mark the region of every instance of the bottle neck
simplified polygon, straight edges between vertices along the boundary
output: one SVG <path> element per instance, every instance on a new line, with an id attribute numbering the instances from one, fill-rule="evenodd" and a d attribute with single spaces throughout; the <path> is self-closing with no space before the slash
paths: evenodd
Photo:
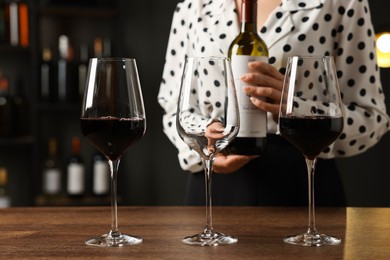
<path id="1" fill-rule="evenodd" d="M 75 156 L 79 156 L 80 154 L 80 139 L 76 137 L 72 138 L 72 155 Z"/>
<path id="2" fill-rule="evenodd" d="M 57 154 L 57 143 L 56 139 L 52 138 L 49 141 L 48 147 L 49 155 L 52 156 L 56 156 Z"/>
<path id="3" fill-rule="evenodd" d="M 5 192 L 8 184 L 8 174 L 6 169 L 2 167 L 0 167 L 0 189 L 2 189 L 4 193 Z M 5 194 L 0 194 L 0 195 L 4 195 Z"/>
<path id="4" fill-rule="evenodd" d="M 242 0 L 241 7 L 241 32 L 250 32 L 257 33 L 257 1 L 255 0 Z"/>

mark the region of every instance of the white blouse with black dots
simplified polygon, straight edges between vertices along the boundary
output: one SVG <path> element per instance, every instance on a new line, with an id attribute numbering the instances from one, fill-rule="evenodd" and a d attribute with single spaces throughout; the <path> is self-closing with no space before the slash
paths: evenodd
<path id="1" fill-rule="evenodd" d="M 269 63 L 284 74 L 287 57 L 295 55 L 334 55 L 346 114 L 344 131 L 332 147 L 321 154 L 320 158 L 330 158 L 357 155 L 373 146 L 389 130 L 389 119 L 387 115 L 375 52 L 375 37 L 367 0 L 282 0 L 281 5 L 270 15 L 259 33 L 266 43 L 269 49 Z M 174 13 L 167 50 L 165 67 L 158 97 L 158 101 L 164 110 L 163 127 L 165 133 L 173 144 L 177 147 L 180 165 L 185 171 L 196 172 L 203 170 L 200 157 L 181 140 L 176 131 L 175 116 L 182 71 L 186 56 L 226 56 L 230 44 L 239 32 L 239 24 L 235 0 L 184 0 L 178 4 Z M 276 133 L 276 124 L 269 114 L 268 127 L 268 133 Z"/>

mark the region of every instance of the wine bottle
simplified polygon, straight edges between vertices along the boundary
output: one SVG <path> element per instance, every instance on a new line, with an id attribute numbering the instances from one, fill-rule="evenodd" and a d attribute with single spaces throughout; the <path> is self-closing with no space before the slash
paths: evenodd
<path id="1" fill-rule="evenodd" d="M 23 90 L 23 83 L 20 79 L 13 82 L 13 83 L 10 87 L 10 96 L 12 108 L 13 124 L 13 136 L 24 136 L 28 134 L 29 130 L 29 116 L 27 104 Z"/>
<path id="2" fill-rule="evenodd" d="M 74 61 L 73 49 L 71 47 L 69 42 L 69 38 L 65 35 L 61 35 L 59 38 L 59 53 L 60 57 L 58 61 L 58 91 L 59 101 L 64 102 L 72 103 L 78 100 L 78 85 L 76 84 L 77 70 L 77 66 L 75 66 Z"/>
<path id="3" fill-rule="evenodd" d="M 232 42 L 228 51 L 228 55 L 231 60 L 233 74 L 235 81 L 239 107 L 240 113 L 240 129 L 238 135 L 229 146 L 230 152 L 234 154 L 253 155 L 261 155 L 265 148 L 266 141 L 267 119 L 266 112 L 259 109 L 251 103 L 250 99 L 242 89 L 247 85 L 239 78 L 244 74 L 249 72 L 248 63 L 252 61 L 257 61 L 268 62 L 268 49 L 265 43 L 258 34 L 257 29 L 257 0 L 242 0 L 241 9 L 241 29 L 239 34 Z"/>
<path id="4" fill-rule="evenodd" d="M 110 189 L 109 185 L 110 181 L 110 172 L 108 163 L 106 158 L 99 153 L 97 153 L 93 158 L 93 194 L 96 196 L 104 196 L 108 194 Z"/>
<path id="5" fill-rule="evenodd" d="M 19 13 L 18 12 L 19 20 L 19 42 L 20 46 L 24 47 L 28 47 L 29 45 L 29 9 L 28 4 L 24 1 L 19 1 L 18 5 L 18 9 Z"/>
<path id="6" fill-rule="evenodd" d="M 93 53 L 95 58 L 99 58 L 103 56 L 103 40 L 100 38 L 98 37 L 94 39 L 94 44 Z"/>
<path id="7" fill-rule="evenodd" d="M 14 124 L 13 119 L 12 103 L 11 100 L 9 96 L 9 81 L 7 77 L 0 70 L 0 137 L 8 137 L 12 135 L 13 133 L 13 128 Z"/>
<path id="8" fill-rule="evenodd" d="M 0 208 L 7 208 L 11 206 L 11 200 L 10 196 L 8 192 L 8 173 L 6 168 L 2 167 L 0 167 Z"/>
<path id="9" fill-rule="evenodd" d="M 41 101 L 46 102 L 57 102 L 58 100 L 58 95 L 57 86 L 55 80 L 56 77 L 55 66 L 52 59 L 52 53 L 51 49 L 47 48 L 44 48 L 42 52 L 41 71 Z"/>
<path id="10" fill-rule="evenodd" d="M 105 38 L 103 42 L 103 57 L 111 57 L 111 39 L 109 38 Z"/>
<path id="11" fill-rule="evenodd" d="M 58 150 L 57 139 L 55 138 L 50 138 L 48 142 L 48 154 L 44 164 L 43 175 L 43 193 L 47 195 L 52 195 L 61 193 L 61 182 L 62 176 L 61 169 L 58 162 L 58 153 L 57 155 Z"/>
<path id="12" fill-rule="evenodd" d="M 8 24 L 7 29 L 8 29 L 9 43 L 13 46 L 18 46 L 19 44 L 19 20 L 18 5 L 17 1 L 13 0 L 7 4 L 6 11 L 7 11 L 6 18 Z"/>
<path id="13" fill-rule="evenodd" d="M 72 154 L 68 161 L 67 170 L 67 192 L 69 196 L 80 197 L 84 195 L 85 191 L 85 167 L 84 162 L 81 157 L 81 145 L 79 137 L 73 137 L 71 142 Z"/>
<path id="14" fill-rule="evenodd" d="M 67 98 L 66 99 L 67 93 L 67 68 L 68 50 L 69 46 L 68 37 L 62 34 L 59 38 L 59 57 L 60 57 L 58 61 L 58 92 L 59 100 L 65 102 Z"/>
<path id="15" fill-rule="evenodd" d="M 5 8 L 5 4 L 4 6 L 3 1 L 0 1 L 0 44 L 4 44 L 6 41 L 6 23 Z"/>
<path id="16" fill-rule="evenodd" d="M 84 94 L 86 81 L 87 76 L 88 60 L 89 55 L 88 54 L 88 46 L 87 44 L 83 44 L 81 45 L 80 46 L 80 59 L 78 67 L 78 85 L 79 95 L 81 98 Z"/>

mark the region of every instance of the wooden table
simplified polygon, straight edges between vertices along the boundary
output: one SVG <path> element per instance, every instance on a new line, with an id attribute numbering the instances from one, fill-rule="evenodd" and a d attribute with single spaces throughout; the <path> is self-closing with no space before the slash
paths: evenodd
<path id="1" fill-rule="evenodd" d="M 36 208 L 12 208 L 0 210 L 0 259 L 153 259 L 294 259 L 298 258 L 331 259 L 390 259 L 390 208 L 317 208 L 317 229 L 321 232 L 341 237 L 343 241 L 341 245 L 336 246 L 314 247 L 293 246 L 282 242 L 282 237 L 306 230 L 307 218 L 307 208 L 268 208 L 246 207 L 215 207 L 213 211 L 215 230 L 237 236 L 240 241 L 234 245 L 211 247 L 198 247 L 181 244 L 181 238 L 201 231 L 205 223 L 205 207 L 119 207 L 119 224 L 121 232 L 142 236 L 144 240 L 143 244 L 119 248 L 102 248 L 87 246 L 83 243 L 86 238 L 105 233 L 110 227 L 110 209 L 106 207 L 40 207 Z"/>

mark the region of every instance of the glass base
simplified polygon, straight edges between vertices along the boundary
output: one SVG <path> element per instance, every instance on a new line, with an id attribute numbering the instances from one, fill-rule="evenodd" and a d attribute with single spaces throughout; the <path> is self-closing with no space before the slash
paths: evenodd
<path id="1" fill-rule="evenodd" d="M 199 246 L 210 246 L 227 245 L 234 244 L 238 242 L 238 238 L 232 236 L 226 235 L 222 233 L 212 231 L 210 232 L 202 232 L 202 233 L 191 236 L 186 237 L 181 241 L 185 244 Z"/>
<path id="2" fill-rule="evenodd" d="M 120 247 L 130 245 L 135 245 L 141 243 L 143 240 L 143 238 L 135 236 L 125 235 L 127 234 L 121 234 L 118 236 L 111 236 L 110 234 L 106 234 L 99 237 L 91 238 L 84 242 L 88 245 L 102 247 Z"/>
<path id="3" fill-rule="evenodd" d="M 333 245 L 337 245 L 341 243 L 341 239 L 336 237 L 330 236 L 323 234 L 321 234 L 315 231 L 313 232 L 308 231 L 308 232 L 288 237 L 284 238 L 284 242 L 291 244 L 297 245 L 308 246 L 314 246 Z"/>

